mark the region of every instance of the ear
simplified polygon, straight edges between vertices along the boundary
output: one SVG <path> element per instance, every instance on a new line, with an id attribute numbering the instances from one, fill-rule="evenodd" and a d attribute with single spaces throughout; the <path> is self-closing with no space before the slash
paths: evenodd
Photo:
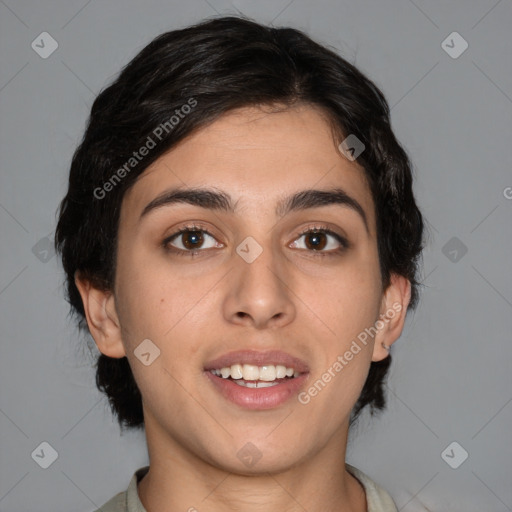
<path id="1" fill-rule="evenodd" d="M 411 298 L 411 284 L 409 280 L 403 276 L 391 274 L 390 284 L 383 294 L 379 318 L 375 325 L 377 329 L 373 351 L 372 361 L 380 361 L 387 357 L 389 352 L 384 348 L 383 344 L 389 347 L 398 339 L 403 329 L 405 321 L 407 309 Z"/>
<path id="2" fill-rule="evenodd" d="M 75 274 L 75 283 L 80 293 L 83 303 L 89 330 L 100 352 L 112 358 L 120 358 L 126 355 L 121 336 L 121 331 L 115 304 L 115 298 L 112 292 L 94 287 L 90 281 L 80 275 L 79 270 Z"/>

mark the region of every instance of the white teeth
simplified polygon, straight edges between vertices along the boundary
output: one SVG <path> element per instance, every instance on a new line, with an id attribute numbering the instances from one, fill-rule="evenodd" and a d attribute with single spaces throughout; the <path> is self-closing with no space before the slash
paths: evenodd
<path id="1" fill-rule="evenodd" d="M 276 378 L 284 378 L 286 375 L 286 367 L 282 365 L 277 365 L 276 368 Z"/>
<path id="2" fill-rule="evenodd" d="M 259 380 L 260 372 L 260 370 L 258 366 L 244 364 L 242 369 L 243 377 L 244 380 Z"/>
<path id="3" fill-rule="evenodd" d="M 264 381 L 270 382 L 275 380 L 276 378 L 276 367 L 271 365 L 269 366 L 263 366 L 259 371 L 259 380 Z"/>
<path id="4" fill-rule="evenodd" d="M 247 382 L 243 380 L 237 380 L 234 382 L 239 385 L 244 387 L 253 388 L 264 388 L 274 386 L 280 384 L 277 382 L 264 382 L 260 381 L 256 382 Z"/>
<path id="5" fill-rule="evenodd" d="M 234 379 L 242 379 L 243 377 L 242 369 L 242 365 L 238 364 L 235 364 L 231 366 L 231 372 L 230 370 L 231 378 Z"/>
<path id="6" fill-rule="evenodd" d="M 234 364 L 230 367 L 226 367 L 210 370 L 215 375 L 225 379 L 230 378 L 236 381 L 260 381 L 258 388 L 259 387 L 267 387 L 262 385 L 262 381 L 266 383 L 273 382 L 277 379 L 282 379 L 286 377 L 297 377 L 301 374 L 292 368 L 281 365 L 266 365 L 259 367 L 255 365 L 243 364 Z M 244 386 L 246 383 L 236 382 Z M 257 387 L 252 385 L 250 387 Z"/>

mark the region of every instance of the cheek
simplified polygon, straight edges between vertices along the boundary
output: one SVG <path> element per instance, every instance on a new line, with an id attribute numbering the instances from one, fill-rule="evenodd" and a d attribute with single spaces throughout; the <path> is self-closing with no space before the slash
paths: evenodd
<path id="1" fill-rule="evenodd" d="M 315 311 L 319 311 L 325 327 L 325 335 L 319 337 L 319 343 L 322 343 L 322 350 L 318 351 L 319 363 L 303 396 L 305 400 L 311 400 L 322 413 L 322 417 L 333 417 L 325 424 L 327 429 L 331 427 L 352 408 L 360 394 L 369 371 L 373 350 L 373 339 L 364 331 L 374 325 L 378 316 L 381 297 L 380 290 L 380 275 L 370 272 L 365 273 L 355 271 L 341 276 L 336 286 L 326 285 L 316 294 L 317 302 L 314 307 Z"/>
<path id="2" fill-rule="evenodd" d="M 322 321 L 318 324 L 331 333 L 331 338 L 337 339 L 337 348 L 341 347 L 348 343 L 362 331 L 374 323 L 378 317 L 382 295 L 380 273 L 374 269 L 378 263 L 355 260 L 342 268 L 337 274 L 328 279 L 315 282 L 314 293 L 309 295 L 310 299 L 306 302 Z M 309 286 L 305 281 L 304 290 Z"/>
<path id="3" fill-rule="evenodd" d="M 118 258 L 116 276 L 116 307 L 123 331 L 123 341 L 131 345 L 136 345 L 142 340 L 147 338 L 157 340 L 172 327 L 172 312 L 177 310 L 186 293 L 175 280 L 171 282 L 166 280 L 161 268 L 150 260 L 144 260 L 142 253 L 139 257 L 136 251 L 129 253 L 125 252 Z"/>
<path id="4" fill-rule="evenodd" d="M 138 257 L 135 253 L 125 255 L 118 265 L 118 282 L 116 302 L 119 318 L 122 328 L 122 338 L 135 376 L 143 389 L 147 373 L 133 353 L 143 340 L 150 339 L 160 351 L 154 367 L 167 370 L 173 374 L 182 374 L 185 366 L 196 359 L 203 337 L 196 335 L 205 322 L 205 318 L 212 318 L 212 303 L 203 299 L 219 279 L 217 275 L 206 275 L 200 278 L 184 275 L 178 272 L 162 258 L 147 255 Z M 165 372 L 160 375 L 165 389 L 169 388 L 168 376 Z M 147 383 L 153 389 L 160 387 L 154 376 L 151 383 Z M 208 327 L 208 334 L 213 335 L 214 331 Z M 153 371 L 153 365 L 149 367 Z"/>
<path id="5" fill-rule="evenodd" d="M 190 316 L 189 311 L 201 298 L 200 290 L 196 288 L 192 290 L 186 288 L 180 280 L 174 279 L 171 284 L 161 280 L 153 282 L 148 278 L 142 280 L 140 285 L 125 285 L 121 293 L 121 311 L 119 317 L 121 324 L 131 343 L 136 343 L 138 339 L 150 338 L 155 340 L 155 343 L 160 344 L 171 338 L 184 318 Z"/>

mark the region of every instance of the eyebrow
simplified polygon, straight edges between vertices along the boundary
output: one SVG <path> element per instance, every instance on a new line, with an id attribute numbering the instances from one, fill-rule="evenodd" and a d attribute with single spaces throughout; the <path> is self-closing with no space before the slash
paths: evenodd
<path id="1" fill-rule="evenodd" d="M 329 205 L 340 205 L 351 209 L 360 215 L 367 232 L 369 232 L 367 217 L 365 212 L 359 202 L 340 188 L 325 190 L 310 189 L 304 190 L 279 200 L 275 210 L 276 215 L 282 217 L 289 213 Z M 202 208 L 235 214 L 235 208 L 230 195 L 222 191 L 206 188 L 176 188 L 164 192 L 148 203 L 143 210 L 139 220 L 154 210 L 177 203 L 185 203 Z"/>

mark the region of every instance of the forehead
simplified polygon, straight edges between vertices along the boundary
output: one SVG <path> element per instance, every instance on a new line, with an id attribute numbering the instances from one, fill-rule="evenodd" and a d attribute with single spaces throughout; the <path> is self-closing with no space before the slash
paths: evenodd
<path id="1" fill-rule="evenodd" d="M 366 212 L 370 226 L 374 224 L 373 211 L 373 202 L 363 169 L 356 161 L 350 161 L 341 154 L 333 137 L 331 127 L 322 112 L 313 107 L 301 106 L 296 108 L 273 112 L 255 107 L 247 107 L 228 112 L 212 123 L 196 131 L 158 159 L 142 173 L 125 195 L 124 202 L 129 204 L 130 208 L 123 208 L 126 215 L 140 215 L 147 203 L 166 190 L 178 187 L 198 187 L 209 186 L 227 192 L 236 204 L 237 210 L 255 214 L 261 210 L 263 204 L 274 206 L 283 197 L 305 189 L 321 189 L 340 188 L 353 197 L 361 204 Z"/>

